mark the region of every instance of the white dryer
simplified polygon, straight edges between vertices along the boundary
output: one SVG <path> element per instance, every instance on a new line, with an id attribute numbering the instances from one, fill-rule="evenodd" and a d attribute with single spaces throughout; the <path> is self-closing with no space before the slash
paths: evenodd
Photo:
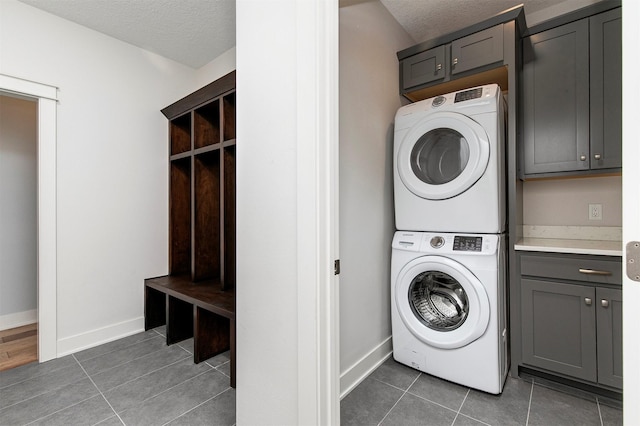
<path id="1" fill-rule="evenodd" d="M 505 292 L 505 244 L 503 235 L 431 233 L 397 231 L 392 244 L 391 283 L 391 301 L 393 356 L 396 361 L 437 377 L 493 394 L 501 394 L 508 370 Z"/>
<path id="2" fill-rule="evenodd" d="M 499 86 L 493 84 L 448 94 L 406 105 L 398 110 L 395 119 L 394 148 L 394 189 L 396 226 L 397 230 L 488 233 L 500 233 L 505 231 L 506 221 L 504 123 L 504 103 Z"/>

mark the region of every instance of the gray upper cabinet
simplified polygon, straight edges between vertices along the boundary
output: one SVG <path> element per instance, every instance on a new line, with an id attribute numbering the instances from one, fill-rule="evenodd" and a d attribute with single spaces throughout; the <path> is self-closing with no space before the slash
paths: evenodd
<path id="1" fill-rule="evenodd" d="M 524 252 L 519 255 L 522 276 L 520 282 L 522 362 L 525 366 L 532 367 L 616 389 L 622 389 L 622 266 L 619 258 L 600 256 L 568 255 L 533 253 Z"/>
<path id="2" fill-rule="evenodd" d="M 589 69 L 588 20 L 583 20 L 539 33 L 523 39 L 523 97 L 524 175 L 589 169 Z"/>
<path id="3" fill-rule="evenodd" d="M 617 8 L 590 18 L 590 49 L 591 67 L 590 86 L 591 126 L 590 131 L 591 169 L 622 168 L 622 77 L 621 9 Z"/>
<path id="4" fill-rule="evenodd" d="M 445 53 L 445 46 L 439 46 L 411 57 L 401 62 L 403 89 L 406 89 L 423 84 L 443 80 L 446 74 Z"/>
<path id="5" fill-rule="evenodd" d="M 523 39 L 522 105 L 523 145 L 521 172 L 524 176 L 557 174 L 619 169 L 621 164 L 621 12 L 618 8 L 609 11 L 537 33 Z"/>
<path id="6" fill-rule="evenodd" d="M 401 77 L 401 87 L 403 92 L 421 86 L 450 80 L 455 75 L 480 68 L 503 61 L 503 23 L 495 26 L 455 40 L 448 44 L 437 46 L 433 48 L 406 58 L 400 61 Z"/>
<path id="7" fill-rule="evenodd" d="M 503 61 L 503 26 L 499 25 L 456 40 L 451 43 L 451 74 L 456 74 L 468 71 L 499 62 Z"/>

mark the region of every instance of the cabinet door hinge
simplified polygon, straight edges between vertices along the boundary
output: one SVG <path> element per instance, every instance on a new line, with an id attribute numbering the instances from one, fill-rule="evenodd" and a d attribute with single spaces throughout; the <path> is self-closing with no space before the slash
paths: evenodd
<path id="1" fill-rule="evenodd" d="M 340 273 L 340 260 L 338 259 L 337 258 L 334 262 L 334 275 L 339 275 Z"/>

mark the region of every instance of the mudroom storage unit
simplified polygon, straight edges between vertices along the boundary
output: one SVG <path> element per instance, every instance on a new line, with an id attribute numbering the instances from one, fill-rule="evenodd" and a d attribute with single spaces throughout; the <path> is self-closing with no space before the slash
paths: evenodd
<path id="1" fill-rule="evenodd" d="M 231 367 L 231 385 L 235 386 L 235 187 L 235 71 L 161 110 L 169 121 L 169 275 L 145 279 L 145 328 L 149 329 L 166 324 L 167 345 L 194 337 L 194 361 L 198 363 L 230 349 Z"/>

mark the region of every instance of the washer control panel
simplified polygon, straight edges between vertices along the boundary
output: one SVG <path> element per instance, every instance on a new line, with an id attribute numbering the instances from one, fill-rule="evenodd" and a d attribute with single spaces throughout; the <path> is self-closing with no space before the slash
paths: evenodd
<path id="1" fill-rule="evenodd" d="M 466 234 L 423 232 L 401 231 L 397 231 L 394 236 L 392 244 L 392 248 L 398 250 L 443 255 L 449 254 L 454 255 L 490 255 L 497 252 L 500 241 L 500 236 L 493 234 Z"/>

